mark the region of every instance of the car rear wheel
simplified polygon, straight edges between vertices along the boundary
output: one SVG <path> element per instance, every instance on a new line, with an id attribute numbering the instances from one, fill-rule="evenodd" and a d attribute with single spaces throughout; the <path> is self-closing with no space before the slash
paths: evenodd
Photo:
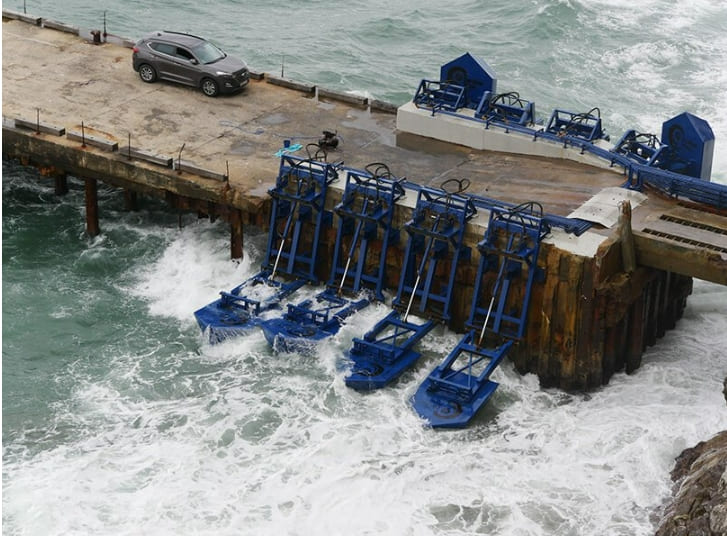
<path id="1" fill-rule="evenodd" d="M 154 83 L 157 79 L 157 74 L 154 68 L 150 65 L 146 64 L 141 64 L 138 71 L 140 77 L 144 82 L 149 83 Z"/>
<path id="2" fill-rule="evenodd" d="M 201 88 L 204 94 L 210 97 L 216 97 L 219 93 L 219 87 L 217 83 L 212 79 L 206 78 L 201 82 Z"/>

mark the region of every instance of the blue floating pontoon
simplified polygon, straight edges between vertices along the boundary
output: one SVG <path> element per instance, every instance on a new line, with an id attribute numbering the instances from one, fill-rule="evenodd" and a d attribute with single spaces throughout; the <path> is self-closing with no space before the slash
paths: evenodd
<path id="1" fill-rule="evenodd" d="M 412 403 L 417 412 L 434 428 L 458 428 L 466 426 L 481 407 L 485 405 L 500 384 L 490 379 L 492 373 L 506 355 L 513 342 L 510 340 L 495 348 L 484 348 L 476 345 L 476 333 L 472 331 L 464 336 L 444 361 L 426 378 L 412 398 Z"/>
<path id="2" fill-rule="evenodd" d="M 313 158 L 304 159 L 290 155 L 282 155 L 275 187 L 268 191 L 273 200 L 265 261 L 260 272 L 228 292 L 220 292 L 220 298 L 195 312 L 195 316 L 201 329 L 209 334 L 210 342 L 214 343 L 245 332 L 256 324 L 258 316 L 264 311 L 280 306 L 280 301 L 308 282 L 316 282 L 315 270 L 321 229 L 331 223 L 331 213 L 324 210 L 328 185 L 337 178 L 340 165 L 319 161 Z"/>
<path id="3" fill-rule="evenodd" d="M 417 203 L 410 221 L 404 224 L 409 236 L 397 295 L 393 302 L 395 309 L 361 338 L 356 338 L 348 355 L 352 363 L 351 374 L 345 379 L 347 386 L 361 390 L 368 390 L 380 388 L 395 380 L 421 356 L 413 347 L 436 325 L 435 320 L 446 322 L 450 320 L 449 309 L 458 263 L 469 251 L 462 242 L 466 223 L 476 212 L 471 200 L 459 194 L 470 183 L 465 179 L 444 181 L 443 188 L 457 184 L 457 190 L 449 193 L 445 190 L 422 187 L 418 194 Z M 411 321 L 409 317 L 411 312 L 429 319 L 420 323 Z M 442 272 L 448 269 L 448 277 L 442 278 Z"/>
<path id="4" fill-rule="evenodd" d="M 432 427 L 453 428 L 466 426 L 481 407 L 485 405 L 499 385 L 489 378 L 515 342 L 524 335 L 533 283 L 543 275 L 537 264 L 540 243 L 550 230 L 544 220 L 541 207 L 533 202 L 509 209 L 492 207 L 485 236 L 478 246 L 481 255 L 470 314 L 467 324 L 470 330 L 440 365 L 433 370 L 421 385 L 411 400 L 415 409 Z M 517 298 L 510 299 L 510 292 L 516 282 L 524 283 L 519 304 Z M 484 291 L 487 286 L 492 291 Z"/>
<path id="5" fill-rule="evenodd" d="M 399 235 L 392 227 L 393 212 L 396 201 L 404 195 L 403 180 L 392 176 L 387 166 L 380 163 L 368 165 L 365 171 L 347 169 L 347 181 L 342 200 L 335 208 L 339 221 L 331 273 L 327 288 L 315 297 L 296 304 L 289 304 L 285 315 L 259 322 L 266 338 L 276 351 L 310 353 L 319 341 L 336 333 L 347 318 L 368 305 L 372 299 L 383 300 L 383 290 L 388 247 Z M 369 263 L 369 246 L 373 240 L 380 240 L 381 246 L 378 263 Z"/>

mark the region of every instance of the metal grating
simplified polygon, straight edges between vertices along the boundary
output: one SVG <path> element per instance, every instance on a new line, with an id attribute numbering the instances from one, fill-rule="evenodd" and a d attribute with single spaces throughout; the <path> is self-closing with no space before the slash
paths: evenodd
<path id="1" fill-rule="evenodd" d="M 677 217 L 663 214 L 659 217 L 662 220 L 690 227 L 723 235 L 727 235 L 727 230 L 709 225 L 692 221 Z"/>
<path id="2" fill-rule="evenodd" d="M 684 237 L 661 231 L 649 228 L 645 228 L 642 232 L 663 238 L 666 238 L 678 242 L 722 253 L 727 253 L 727 248 Z M 696 227 L 703 228 L 701 225 L 693 225 Z"/>

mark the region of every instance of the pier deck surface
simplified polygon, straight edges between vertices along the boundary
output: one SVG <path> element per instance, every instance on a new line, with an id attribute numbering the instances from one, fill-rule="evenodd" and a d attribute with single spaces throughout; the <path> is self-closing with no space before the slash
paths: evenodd
<path id="1" fill-rule="evenodd" d="M 362 167 L 372 162 L 387 162 L 393 173 L 420 184 L 437 185 L 447 178 L 468 178 L 472 181 L 471 192 L 513 202 L 537 200 L 552 214 L 567 215 L 602 188 L 622 184 L 622 175 L 568 161 L 481 152 L 425 140 L 407 140 L 406 148 L 397 146 L 394 114 L 374 111 L 255 80 L 240 94 L 209 99 L 196 89 L 163 82 L 145 85 L 131 67 L 131 49 L 111 44 L 94 45 L 74 35 L 15 21 L 3 22 L 3 116 L 34 121 L 39 109 L 40 121 L 79 131 L 83 122 L 86 133 L 117 141 L 120 146 L 127 144 L 129 133 L 133 147 L 176 158 L 183 143 L 182 160 L 224 174 L 229 163 L 229 185 L 245 196 L 266 196 L 267 188 L 273 184 L 280 161 L 272 155 L 282 147 L 285 139 L 304 145 L 319 139 L 323 130 L 337 131 L 342 141 L 340 149 L 330 154 L 329 160 L 343 160 L 347 166 Z"/>
<path id="2" fill-rule="evenodd" d="M 538 201 L 549 214 L 567 216 L 606 188 L 617 188 L 626 180 L 620 173 L 567 160 L 480 151 L 397 132 L 395 114 L 345 102 L 341 99 L 318 97 L 311 84 L 309 93 L 270 83 L 270 76 L 252 81 L 242 93 L 210 99 L 196 89 L 163 82 L 146 85 L 131 67 L 131 49 L 113 43 L 95 45 L 77 35 L 4 18 L 2 29 L 2 88 L 4 124 L 13 120 L 36 121 L 78 132 L 117 143 L 119 147 L 129 144 L 138 149 L 228 177 L 227 182 L 136 161 L 123 167 L 124 177 L 98 176 L 103 179 L 120 178 L 115 184 L 147 191 L 167 191 L 253 213 L 267 201 L 278 171 L 279 159 L 275 154 L 287 140 L 304 145 L 318 141 L 323 130 L 336 131 L 343 143 L 328 158 L 358 169 L 376 161 L 386 163 L 394 175 L 422 185 L 438 186 L 445 180 L 467 178 L 472 184 L 467 192 L 514 203 Z M 724 214 L 703 211 L 700 207 L 680 208 L 675 200 L 650 193 L 633 211 L 632 225 L 636 241 L 636 253 L 642 265 L 727 284 L 727 219 Z M 93 162 L 97 173 L 124 158 L 118 153 L 107 153 L 88 145 L 88 156 L 103 155 Z M 53 147 L 64 146 L 75 150 L 81 143 L 69 136 L 52 136 Z M 604 239 L 616 220 L 593 228 Z M 76 170 L 85 170 L 86 158 L 73 156 Z M 305 156 L 305 149 L 294 154 Z"/>

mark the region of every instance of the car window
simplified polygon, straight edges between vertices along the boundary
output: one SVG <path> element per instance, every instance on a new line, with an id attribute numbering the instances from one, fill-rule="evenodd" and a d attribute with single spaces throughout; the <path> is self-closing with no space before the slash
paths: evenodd
<path id="1" fill-rule="evenodd" d="M 149 46 L 158 52 L 172 56 L 176 55 L 176 47 L 172 45 L 164 43 L 159 43 L 153 42 Z"/>
<path id="2" fill-rule="evenodd" d="M 201 63 L 208 64 L 219 60 L 225 57 L 226 55 L 223 51 L 211 43 L 209 42 L 204 42 L 192 49 L 194 54 L 199 60 Z"/>
<path id="3" fill-rule="evenodd" d="M 176 51 L 176 55 L 181 58 L 189 61 L 190 60 L 194 58 L 192 54 L 187 50 L 183 48 L 177 46 Z"/>

